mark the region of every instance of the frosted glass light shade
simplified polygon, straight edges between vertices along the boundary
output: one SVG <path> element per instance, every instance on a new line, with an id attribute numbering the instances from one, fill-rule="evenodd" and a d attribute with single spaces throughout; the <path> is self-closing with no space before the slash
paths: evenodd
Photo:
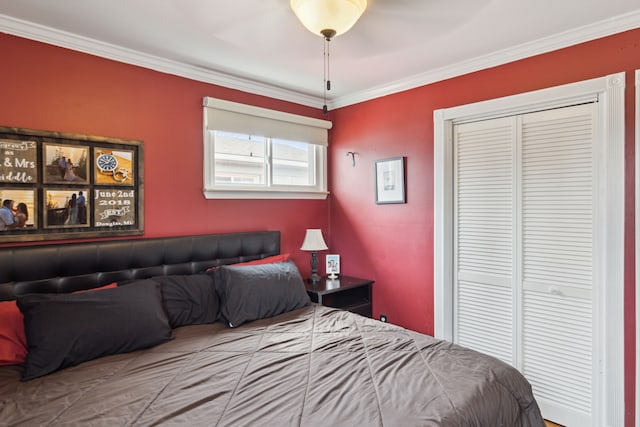
<path id="1" fill-rule="evenodd" d="M 312 251 L 327 250 L 328 248 L 323 238 L 322 233 L 320 229 L 307 229 L 304 241 L 300 249 L 306 251 Z"/>
<path id="2" fill-rule="evenodd" d="M 307 29 L 313 33 L 321 36 L 323 30 L 334 30 L 337 35 L 343 34 L 353 26 L 363 13 L 367 6 L 367 0 L 290 0 L 290 6 L 298 18 Z"/>

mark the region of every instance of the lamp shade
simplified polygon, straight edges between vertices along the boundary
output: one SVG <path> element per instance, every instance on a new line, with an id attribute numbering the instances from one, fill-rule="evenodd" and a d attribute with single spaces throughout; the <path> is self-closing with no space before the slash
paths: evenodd
<path id="1" fill-rule="evenodd" d="M 367 6 L 367 0 L 290 0 L 290 6 L 298 18 L 308 30 L 317 35 L 322 35 L 322 30 L 334 30 L 337 35 L 343 34 L 353 26 L 363 13 Z"/>
<path id="2" fill-rule="evenodd" d="M 322 233 L 320 229 L 307 229 L 304 241 L 300 249 L 306 251 L 312 251 L 327 250 L 328 248 L 323 238 Z"/>

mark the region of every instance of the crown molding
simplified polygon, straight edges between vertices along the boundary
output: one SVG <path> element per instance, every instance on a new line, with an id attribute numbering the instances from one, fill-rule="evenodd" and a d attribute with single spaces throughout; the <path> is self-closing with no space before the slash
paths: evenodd
<path id="1" fill-rule="evenodd" d="M 432 70 L 349 95 L 332 99 L 328 106 L 334 109 L 347 106 L 433 83 L 466 74 L 497 66 L 593 40 L 640 27 L 640 9 L 633 12 L 546 37 L 510 48 L 498 51 L 437 69 Z"/>
<path id="2" fill-rule="evenodd" d="M 0 31 L 9 34 L 149 69 L 190 79 L 321 109 L 323 98 L 265 83 L 179 62 L 133 50 L 0 14 Z M 429 71 L 327 101 L 329 109 L 336 109 L 407 90 L 499 65 L 640 27 L 640 8 L 639 10 L 572 30 L 550 36 L 517 46 L 467 60 L 452 65 Z"/>
<path id="3" fill-rule="evenodd" d="M 0 14 L 0 32 L 9 34 L 81 52 L 112 60 L 190 79 L 264 96 L 313 107 L 321 108 L 324 102 L 322 98 L 253 80 L 183 63 L 125 48 L 93 39 Z"/>

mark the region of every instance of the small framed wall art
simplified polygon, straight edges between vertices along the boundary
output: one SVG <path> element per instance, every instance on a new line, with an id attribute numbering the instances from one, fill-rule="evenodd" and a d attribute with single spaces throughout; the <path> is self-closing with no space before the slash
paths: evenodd
<path id="1" fill-rule="evenodd" d="M 405 180 L 405 157 L 395 157 L 375 161 L 375 200 L 376 204 L 391 204 L 406 203 Z"/>

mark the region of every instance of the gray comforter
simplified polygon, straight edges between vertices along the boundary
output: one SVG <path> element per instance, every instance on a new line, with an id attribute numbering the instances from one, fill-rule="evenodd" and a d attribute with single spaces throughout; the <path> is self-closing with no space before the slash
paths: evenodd
<path id="1" fill-rule="evenodd" d="M 0 367 L 0 425 L 84 425 L 109 426 L 132 425 L 280 426 L 545 426 L 529 384 L 519 372 L 494 358 L 427 336 L 346 312 L 313 305 L 286 314 L 230 329 L 221 323 L 185 327 L 174 330 L 175 340 L 146 350 L 101 358 L 27 382 L 20 382 L 21 367 Z"/>

